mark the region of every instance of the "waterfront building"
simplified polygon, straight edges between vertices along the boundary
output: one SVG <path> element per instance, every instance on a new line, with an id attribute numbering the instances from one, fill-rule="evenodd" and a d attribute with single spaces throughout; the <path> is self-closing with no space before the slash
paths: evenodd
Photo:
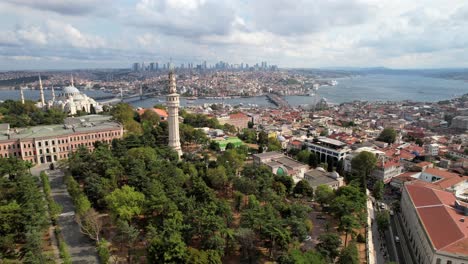
<path id="1" fill-rule="evenodd" d="M 102 142 L 110 144 L 113 139 L 117 139 L 123 137 L 123 127 L 118 123 L 111 120 L 111 116 L 97 115 L 87 115 L 89 116 L 73 117 L 65 119 L 65 124 L 59 125 L 44 125 L 25 128 L 10 128 L 8 124 L 3 124 L 0 128 L 0 156 L 5 158 L 10 157 L 14 157 L 37 164 L 49 163 L 68 158 L 71 152 L 77 150 L 80 146 L 84 146 L 89 149 L 93 150 L 95 142 Z"/>
<path id="2" fill-rule="evenodd" d="M 183 155 L 180 143 L 179 130 L 179 117 L 178 113 L 179 109 L 179 93 L 177 95 L 175 74 L 172 68 L 169 73 L 168 93 L 166 97 L 166 104 L 168 112 L 169 137 L 169 147 L 173 148 L 177 152 L 179 157 Z"/>
<path id="3" fill-rule="evenodd" d="M 52 90 L 52 100 L 48 101 L 46 106 L 50 108 L 50 107 L 54 107 L 59 108 L 70 115 L 75 115 L 79 111 L 80 111 L 92 114 L 102 112 L 102 106 L 98 103 L 92 98 L 81 92 L 74 86 L 73 78 L 72 76 L 70 86 L 65 87 L 56 98 L 54 90 Z"/>

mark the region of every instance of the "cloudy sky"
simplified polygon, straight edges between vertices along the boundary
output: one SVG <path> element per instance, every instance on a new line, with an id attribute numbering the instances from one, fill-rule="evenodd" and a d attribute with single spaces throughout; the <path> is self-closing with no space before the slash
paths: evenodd
<path id="1" fill-rule="evenodd" d="M 204 60 L 213 63 L 220 60 L 236 63 L 244 62 L 249 63 L 264 61 L 284 67 L 325 67 L 348 66 L 360 67 L 383 66 L 395 68 L 423 68 L 468 67 L 468 1 L 462 0 L 224 0 L 0 0 L 0 70 L 124 67 L 129 67 L 132 62 L 168 61 L 171 56 L 176 63 L 188 62 L 199 63 Z"/>

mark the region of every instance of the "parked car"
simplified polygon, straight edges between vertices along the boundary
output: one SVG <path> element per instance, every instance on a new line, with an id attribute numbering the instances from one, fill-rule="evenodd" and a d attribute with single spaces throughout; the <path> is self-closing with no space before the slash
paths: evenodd
<path id="1" fill-rule="evenodd" d="M 312 239 L 312 237 L 308 235 L 308 236 L 305 237 L 305 241 L 311 241 Z"/>
<path id="2" fill-rule="evenodd" d="M 400 242 L 400 240 L 398 236 L 395 236 L 395 242 L 398 243 Z"/>

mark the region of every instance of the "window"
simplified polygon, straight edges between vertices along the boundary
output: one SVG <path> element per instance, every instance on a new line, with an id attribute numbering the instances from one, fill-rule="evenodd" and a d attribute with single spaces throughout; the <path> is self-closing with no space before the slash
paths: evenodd
<path id="1" fill-rule="evenodd" d="M 41 147 L 42 143 L 41 145 L 41 142 L 38 142 L 38 146 Z"/>
<path id="2" fill-rule="evenodd" d="M 55 141 L 53 139 L 52 141 L 52 145 L 55 145 Z"/>
<path id="3" fill-rule="evenodd" d="M 42 154 L 43 152 L 41 148 L 39 151 L 39 154 Z"/>
<path id="4" fill-rule="evenodd" d="M 436 264 L 441 264 L 441 259 L 439 258 L 436 259 Z"/>
<path id="5" fill-rule="evenodd" d="M 447 260 L 447 264 L 452 264 L 452 261 L 451 260 Z"/>

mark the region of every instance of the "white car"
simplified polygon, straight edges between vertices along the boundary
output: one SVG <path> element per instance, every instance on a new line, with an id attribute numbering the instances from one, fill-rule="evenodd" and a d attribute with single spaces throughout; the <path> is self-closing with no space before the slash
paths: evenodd
<path id="1" fill-rule="evenodd" d="M 312 239 L 312 237 L 310 236 L 306 236 L 305 241 L 311 241 Z"/>

